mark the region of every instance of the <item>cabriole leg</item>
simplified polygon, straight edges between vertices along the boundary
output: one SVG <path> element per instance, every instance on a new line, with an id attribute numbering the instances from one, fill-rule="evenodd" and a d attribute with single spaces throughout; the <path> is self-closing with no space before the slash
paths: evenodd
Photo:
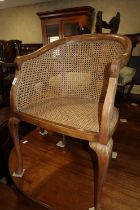
<path id="1" fill-rule="evenodd" d="M 22 177 L 24 171 L 23 168 L 23 161 L 22 159 L 20 146 L 19 139 L 19 123 L 20 123 L 19 119 L 15 117 L 11 117 L 8 122 L 8 125 L 12 139 L 13 140 L 16 152 L 18 164 L 18 167 L 14 174 L 14 176 L 21 177 Z"/>
<path id="2" fill-rule="evenodd" d="M 95 192 L 95 210 L 101 210 L 101 197 L 104 181 L 105 183 L 105 180 L 108 168 L 110 158 L 112 151 L 113 142 L 111 138 L 107 145 L 103 145 L 99 143 L 95 142 L 90 142 L 89 144 L 92 149 L 96 152 L 98 159 L 98 166 L 99 170 L 98 173 L 98 177 L 97 192 Z"/>

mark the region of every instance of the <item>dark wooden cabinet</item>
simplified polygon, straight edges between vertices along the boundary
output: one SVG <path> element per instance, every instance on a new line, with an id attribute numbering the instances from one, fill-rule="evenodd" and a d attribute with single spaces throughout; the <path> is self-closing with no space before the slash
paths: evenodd
<path id="1" fill-rule="evenodd" d="M 41 43 L 23 43 L 25 44 L 21 44 L 20 56 L 21 55 L 26 55 L 35 51 L 42 47 L 44 45 Z"/>
<path id="2" fill-rule="evenodd" d="M 67 9 L 57 10 L 50 12 L 41 12 L 37 13 L 41 21 L 42 33 L 43 44 L 45 44 L 54 41 L 58 39 L 72 35 L 78 35 L 80 32 L 81 28 L 86 26 L 90 31 L 92 23 L 92 22 L 94 19 L 94 10 L 92 7 L 88 6 L 84 6 L 82 7 L 76 7 Z"/>

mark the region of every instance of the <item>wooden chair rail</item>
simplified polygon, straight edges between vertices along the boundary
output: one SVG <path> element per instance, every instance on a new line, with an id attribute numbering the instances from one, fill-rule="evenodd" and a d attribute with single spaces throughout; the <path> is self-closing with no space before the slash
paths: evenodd
<path id="1" fill-rule="evenodd" d="M 112 137 L 118 121 L 118 111 L 114 106 L 114 102 L 117 84 L 117 80 L 120 68 L 127 63 L 131 50 L 131 42 L 127 37 L 118 35 L 106 34 L 88 34 L 64 38 L 43 47 L 34 53 L 16 58 L 17 68 L 15 76 L 15 83 L 12 85 L 10 103 L 11 101 L 11 116 L 8 123 L 10 131 L 15 147 L 18 163 L 18 167 L 14 175 L 22 179 L 24 173 L 23 166 L 23 161 L 19 141 L 19 127 L 21 120 L 26 121 L 52 131 L 56 131 L 70 136 L 89 141 L 89 146 L 97 153 L 99 167 L 98 184 L 95 199 L 95 210 L 101 210 L 101 198 L 102 188 L 106 175 L 113 144 Z"/>

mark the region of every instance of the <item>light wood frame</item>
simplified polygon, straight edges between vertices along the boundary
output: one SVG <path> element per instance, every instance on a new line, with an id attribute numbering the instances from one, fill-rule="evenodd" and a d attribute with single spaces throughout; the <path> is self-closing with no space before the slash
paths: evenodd
<path id="1" fill-rule="evenodd" d="M 122 44 L 126 50 L 119 60 L 117 60 L 110 65 L 110 74 L 107 91 L 106 92 L 106 96 L 103 105 L 101 113 L 101 126 L 99 132 L 92 132 L 88 131 L 84 132 L 77 129 L 73 129 L 67 126 L 62 126 L 62 125 L 51 122 L 31 116 L 23 112 L 17 110 L 16 103 L 16 97 L 17 83 L 12 85 L 10 100 L 11 102 L 11 115 L 8 122 L 11 135 L 15 146 L 18 163 L 18 167 L 15 173 L 20 176 L 23 172 L 23 162 L 20 148 L 18 131 L 19 129 L 19 124 L 21 121 L 25 121 L 48 130 L 50 130 L 81 139 L 89 141 L 89 146 L 96 152 L 98 159 L 99 170 L 98 181 L 98 185 L 96 194 L 95 207 L 96 210 L 101 210 L 101 194 L 106 175 L 109 163 L 110 155 L 111 157 L 113 143 L 112 136 L 115 130 L 116 126 L 115 124 L 112 130 L 110 130 L 110 126 L 111 120 L 113 116 L 114 106 L 114 102 L 117 85 L 117 81 L 120 69 L 128 62 L 129 57 L 131 50 L 131 42 L 127 37 L 118 35 L 106 34 L 95 34 L 93 35 L 83 35 L 65 38 L 52 43 L 45 46 L 33 53 L 25 56 L 17 57 L 16 60 L 17 68 L 15 77 L 18 80 L 19 75 L 22 64 L 27 60 L 34 58 L 51 49 L 62 44 L 65 44 L 70 41 L 74 42 L 78 40 L 91 40 L 95 39 L 96 40 L 101 39 L 112 40 L 116 40 Z"/>

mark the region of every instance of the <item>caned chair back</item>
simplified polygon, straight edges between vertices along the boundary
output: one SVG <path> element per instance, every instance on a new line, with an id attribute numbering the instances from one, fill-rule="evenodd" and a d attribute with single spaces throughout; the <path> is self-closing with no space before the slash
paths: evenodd
<path id="1" fill-rule="evenodd" d="M 77 38 L 83 36 L 76 36 L 71 39 L 67 38 L 56 42 L 42 48 L 42 50 L 38 51 L 38 54 L 34 53 L 32 55 L 29 59 L 24 61 L 24 57 L 22 64 L 18 73 L 18 83 L 16 87 L 16 106 L 19 111 L 35 102 L 37 103 L 44 100 L 51 98 L 66 97 L 75 97 L 86 98 L 98 101 L 105 98 L 106 91 L 109 77 L 110 73 L 108 70 L 109 65 L 117 60 L 119 60 L 126 51 L 126 47 L 121 38 L 114 36 L 110 35 L 106 36 L 98 35 L 84 35 L 84 38 Z"/>

